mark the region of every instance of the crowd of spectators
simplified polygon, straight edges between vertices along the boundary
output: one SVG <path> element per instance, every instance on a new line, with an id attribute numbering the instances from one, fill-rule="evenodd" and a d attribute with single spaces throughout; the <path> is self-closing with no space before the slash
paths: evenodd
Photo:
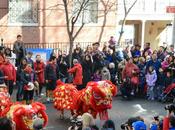
<path id="1" fill-rule="evenodd" d="M 36 55 L 35 60 L 36 61 L 32 60 L 33 52 L 26 52 L 25 45 L 22 41 L 22 36 L 18 35 L 12 50 L 3 46 L 0 47 L 0 84 L 5 84 L 8 88 L 10 96 L 12 95 L 14 86 L 18 86 L 17 87 L 16 101 L 22 101 L 25 103 L 30 104 L 33 100 L 34 95 L 39 98 L 42 94 L 42 88 L 46 86 L 46 93 L 47 101 L 50 102 L 52 101 L 52 93 L 56 86 L 56 81 L 59 79 L 66 83 L 72 83 L 77 86 L 77 89 L 80 90 L 86 87 L 86 84 L 90 81 L 111 80 L 112 83 L 120 87 L 121 92 L 123 97 L 128 99 L 132 96 L 137 96 L 146 98 L 149 100 L 161 100 L 163 92 L 172 84 L 175 82 L 175 53 L 173 45 L 167 46 L 160 46 L 157 50 L 152 50 L 149 43 L 145 43 L 144 49 L 142 51 L 140 45 L 136 44 L 130 47 L 129 45 L 123 49 L 118 49 L 114 46 L 116 46 L 115 40 L 112 36 L 108 44 L 104 45 L 101 51 L 100 48 L 100 43 L 97 42 L 87 46 L 87 47 L 84 51 L 78 43 L 73 51 L 72 58 L 72 63 L 69 62 L 70 55 L 63 51 L 58 54 L 52 53 L 48 61 L 45 63 L 42 58 L 40 54 Z M 137 123 L 131 125 L 133 126 L 137 126 Z M 137 122 L 139 124 L 143 123 L 143 119 L 142 122 Z M 174 127 L 173 121 L 171 124 Z M 171 122 L 171 117 L 169 118 L 170 122 Z"/>
<path id="2" fill-rule="evenodd" d="M 7 86 L 8 86 L 10 95 L 12 95 L 13 91 L 14 85 L 18 85 L 17 99 L 18 101 L 22 100 L 26 100 L 30 103 L 33 99 L 34 91 L 36 91 L 36 95 L 40 97 L 43 87 L 46 86 L 46 90 L 47 100 L 50 101 L 52 100 L 52 92 L 55 88 L 57 79 L 59 79 L 64 82 L 72 82 L 76 85 L 78 90 L 83 89 L 89 81 L 111 80 L 115 84 L 118 86 L 121 86 L 121 91 L 124 97 L 128 98 L 133 95 L 134 96 L 138 95 L 146 97 L 149 100 L 161 99 L 161 96 L 165 89 L 174 82 L 175 72 L 175 66 L 174 47 L 173 45 L 167 46 L 160 46 L 157 50 L 152 50 L 149 43 L 145 43 L 143 51 L 138 43 L 132 46 L 128 46 L 123 49 L 119 49 L 115 48 L 116 42 L 113 36 L 109 41 L 109 43 L 103 46 L 102 50 L 100 50 L 100 43 L 97 42 L 87 46 L 87 47 L 84 51 L 78 43 L 73 51 L 72 58 L 72 63 L 69 62 L 70 55 L 63 51 L 58 54 L 52 53 L 49 60 L 45 64 L 40 54 L 36 55 L 34 62 L 32 59 L 33 52 L 26 52 L 25 45 L 22 41 L 22 36 L 18 35 L 16 40 L 14 44 L 13 50 L 2 46 L 0 48 L 0 69 L 2 74 L 1 79 L 4 79 Z M 32 88 L 37 88 L 35 90 Z M 71 67 L 71 63 L 73 66 Z M 131 87 L 124 87 L 129 86 Z"/>

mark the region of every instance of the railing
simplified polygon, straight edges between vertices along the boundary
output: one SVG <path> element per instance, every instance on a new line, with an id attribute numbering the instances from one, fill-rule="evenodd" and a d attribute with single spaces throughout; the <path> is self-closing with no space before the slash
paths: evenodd
<path id="1" fill-rule="evenodd" d="M 175 6 L 175 0 L 138 0 L 134 7 L 132 9 L 130 13 L 131 14 L 166 14 L 166 7 L 169 6 Z M 123 0 L 118 0 L 118 14 L 123 14 L 124 12 L 124 7 Z M 126 0 L 126 5 L 127 9 L 130 7 L 135 0 Z"/>
<path id="2" fill-rule="evenodd" d="M 52 48 L 57 52 L 61 50 L 63 51 L 67 51 L 68 53 L 69 47 L 69 42 L 55 42 L 53 43 L 25 43 L 25 48 Z M 80 45 L 82 49 L 86 49 L 88 45 L 91 45 L 95 42 L 74 42 L 74 47 L 78 44 Z M 4 43 L 4 46 L 9 48 L 13 49 L 13 43 Z M 101 42 L 100 44 L 100 48 L 101 48 L 107 43 L 105 42 Z"/>
<path id="3" fill-rule="evenodd" d="M 69 49 L 69 42 L 57 42 L 53 43 L 25 43 L 25 48 L 53 48 L 55 52 L 63 51 L 67 51 L 68 53 Z M 74 49 L 76 45 L 79 44 L 84 51 L 86 49 L 88 45 L 91 45 L 95 42 L 74 42 Z M 4 43 L 3 45 L 6 47 L 13 49 L 13 43 Z M 128 44 L 124 42 L 122 43 L 121 43 L 119 47 L 121 48 L 125 48 Z M 108 43 L 106 42 L 102 42 L 101 41 L 100 46 L 101 51 L 104 45 L 108 45 Z"/>

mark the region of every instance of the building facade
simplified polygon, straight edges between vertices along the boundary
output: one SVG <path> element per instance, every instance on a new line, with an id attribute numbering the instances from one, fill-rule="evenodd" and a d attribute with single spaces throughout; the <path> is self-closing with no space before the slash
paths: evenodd
<path id="1" fill-rule="evenodd" d="M 58 43 L 65 43 L 65 47 L 69 41 L 67 33 L 67 29 L 66 22 L 65 13 L 63 5 L 63 0 L 0 0 L 0 38 L 3 38 L 3 42 L 6 44 L 11 44 L 16 40 L 16 36 L 20 33 L 23 37 L 23 41 L 26 43 L 29 43 L 33 45 L 51 44 L 55 43 L 54 47 L 58 47 Z M 98 41 L 103 42 L 108 41 L 110 36 L 115 35 L 116 31 L 116 4 L 115 0 L 89 0 L 89 3 L 86 9 L 82 13 L 76 24 L 75 31 L 79 27 L 83 17 L 85 25 L 75 40 L 76 42 L 85 43 L 90 43 Z M 69 2 L 69 13 L 70 17 L 74 14 L 74 10 L 79 9 L 79 4 L 74 0 Z"/>
<path id="2" fill-rule="evenodd" d="M 167 44 L 171 44 L 172 40 L 172 23 L 174 18 L 174 14 L 170 13 L 166 13 L 168 12 L 166 10 L 168 6 L 175 6 L 175 0 L 137 0 L 136 4 L 134 6 L 131 10 L 126 19 L 126 25 L 129 25 L 133 27 L 133 36 L 132 41 L 133 39 L 133 43 L 139 43 L 143 48 L 143 46 L 145 42 L 149 42 L 151 43 L 151 47 L 155 49 L 159 46 L 166 42 Z M 124 7 L 123 0 L 118 0 L 118 1 L 117 22 L 119 26 L 117 27 L 119 27 L 124 16 Z M 126 5 L 127 9 L 130 7 L 135 0 L 126 0 Z M 123 37 L 123 41 L 124 41 L 128 38 L 124 37 Z M 121 28 L 117 28 L 118 31 Z M 125 32 L 128 29 L 126 28 Z"/>

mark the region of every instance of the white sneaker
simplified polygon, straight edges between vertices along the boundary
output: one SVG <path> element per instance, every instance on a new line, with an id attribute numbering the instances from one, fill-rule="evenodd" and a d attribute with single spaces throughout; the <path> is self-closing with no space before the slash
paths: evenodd
<path id="1" fill-rule="evenodd" d="M 154 101 L 154 98 L 151 98 L 152 101 Z"/>
<path id="2" fill-rule="evenodd" d="M 44 96 L 44 93 L 41 93 L 41 96 Z"/>
<path id="3" fill-rule="evenodd" d="M 47 98 L 47 102 L 50 102 L 50 98 Z"/>
<path id="4" fill-rule="evenodd" d="M 134 92 L 131 92 L 131 95 L 134 96 Z"/>

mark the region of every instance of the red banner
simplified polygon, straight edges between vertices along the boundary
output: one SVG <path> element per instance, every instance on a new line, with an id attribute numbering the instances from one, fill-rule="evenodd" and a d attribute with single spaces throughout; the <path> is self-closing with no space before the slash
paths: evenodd
<path id="1" fill-rule="evenodd" d="M 167 6 L 166 11 L 168 13 L 175 13 L 175 6 Z"/>

